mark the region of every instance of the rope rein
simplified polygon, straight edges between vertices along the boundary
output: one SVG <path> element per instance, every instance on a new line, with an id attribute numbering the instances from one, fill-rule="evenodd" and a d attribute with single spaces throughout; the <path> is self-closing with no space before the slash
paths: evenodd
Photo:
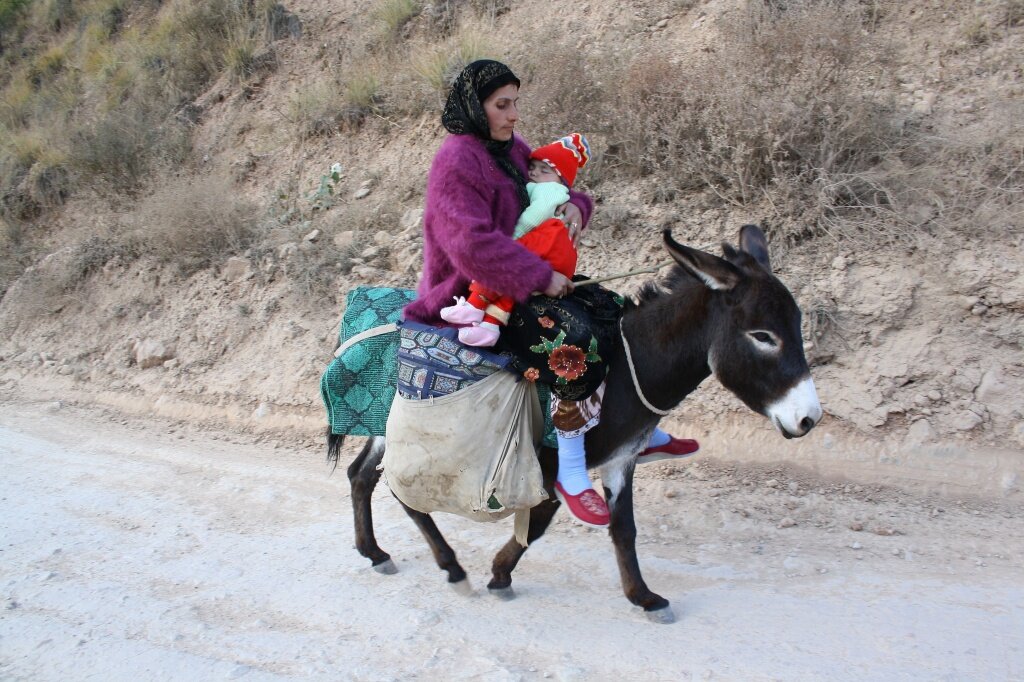
<path id="1" fill-rule="evenodd" d="M 622 278 L 639 274 L 655 273 L 662 268 L 674 264 L 675 261 L 667 261 L 657 265 L 622 273 L 584 280 L 578 282 L 574 282 L 574 286 L 581 286 L 603 282 Z"/>
<path id="2" fill-rule="evenodd" d="M 627 362 L 635 391 L 640 400 L 645 407 L 652 412 L 660 416 L 664 416 L 669 414 L 670 410 L 663 410 L 656 407 L 650 403 L 644 394 L 639 383 L 629 344 L 624 332 L 622 317 L 619 322 L 619 328 L 625 352 Z"/>

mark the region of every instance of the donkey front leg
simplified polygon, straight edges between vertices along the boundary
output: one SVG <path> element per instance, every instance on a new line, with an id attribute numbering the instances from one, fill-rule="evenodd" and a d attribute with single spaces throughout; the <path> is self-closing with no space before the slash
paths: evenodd
<path id="1" fill-rule="evenodd" d="M 511 574 L 527 549 L 520 544 L 513 536 L 495 557 L 492 563 L 492 578 L 487 587 L 491 594 L 505 600 L 513 599 L 515 595 L 511 587 Z M 527 542 L 531 544 L 541 537 L 548 527 L 554 515 L 561 503 L 552 494 L 549 498 L 531 509 L 527 537 Z"/>
<path id="2" fill-rule="evenodd" d="M 557 472 L 557 452 L 554 448 L 542 447 L 537 453 L 542 472 L 545 489 L 548 495 L 547 499 L 531 509 L 526 541 L 531 544 L 543 536 L 561 503 L 554 494 L 553 488 Z M 505 600 L 513 599 L 515 595 L 511 587 L 511 574 L 526 550 L 513 536 L 497 554 L 492 563 L 492 578 L 487 587 L 491 594 Z"/>
<path id="3" fill-rule="evenodd" d="M 611 462 L 600 468 L 606 498 L 610 511 L 610 532 L 616 552 L 620 575 L 626 597 L 634 604 L 643 608 L 650 620 L 660 623 L 671 623 L 676 620 L 668 601 L 648 588 L 641 574 L 636 553 L 636 529 L 633 510 L 633 495 L 632 486 L 635 463 L 635 454 L 615 456 Z"/>

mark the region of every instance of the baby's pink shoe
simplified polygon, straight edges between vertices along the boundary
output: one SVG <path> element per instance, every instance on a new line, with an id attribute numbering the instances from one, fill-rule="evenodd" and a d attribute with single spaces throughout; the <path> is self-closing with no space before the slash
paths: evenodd
<path id="1" fill-rule="evenodd" d="M 469 304 L 464 297 L 457 297 L 455 305 L 445 307 L 440 310 L 440 317 L 444 320 L 456 324 L 468 325 L 481 322 L 484 316 L 484 311 L 476 308 Z"/>
<path id="2" fill-rule="evenodd" d="M 479 347 L 487 347 L 494 346 L 499 337 L 500 333 L 496 325 L 492 323 L 483 323 L 459 329 L 458 336 L 460 342 L 465 345 Z"/>

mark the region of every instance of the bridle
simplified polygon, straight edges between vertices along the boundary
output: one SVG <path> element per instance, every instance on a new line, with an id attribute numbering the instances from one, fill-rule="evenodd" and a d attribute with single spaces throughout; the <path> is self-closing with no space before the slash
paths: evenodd
<path id="1" fill-rule="evenodd" d="M 656 407 L 646 398 L 640 385 L 638 379 L 633 361 L 629 344 L 624 332 L 623 323 L 623 318 L 619 318 L 619 327 L 620 335 L 622 340 L 626 358 L 635 391 L 642 404 L 650 411 L 660 416 L 664 416 L 668 414 L 670 410 L 663 410 Z"/>

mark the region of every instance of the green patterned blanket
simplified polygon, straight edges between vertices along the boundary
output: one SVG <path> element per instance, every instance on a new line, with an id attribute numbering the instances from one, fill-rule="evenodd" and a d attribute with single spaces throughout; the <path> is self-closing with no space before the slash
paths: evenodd
<path id="1" fill-rule="evenodd" d="M 330 428 L 333 434 L 380 436 L 384 434 L 388 414 L 396 389 L 398 336 L 397 331 L 369 338 L 353 345 L 331 362 L 322 376 L 320 386 Z M 360 286 L 349 292 L 339 335 L 339 343 L 371 328 L 398 321 L 403 307 L 415 298 L 415 292 L 407 289 Z"/>

